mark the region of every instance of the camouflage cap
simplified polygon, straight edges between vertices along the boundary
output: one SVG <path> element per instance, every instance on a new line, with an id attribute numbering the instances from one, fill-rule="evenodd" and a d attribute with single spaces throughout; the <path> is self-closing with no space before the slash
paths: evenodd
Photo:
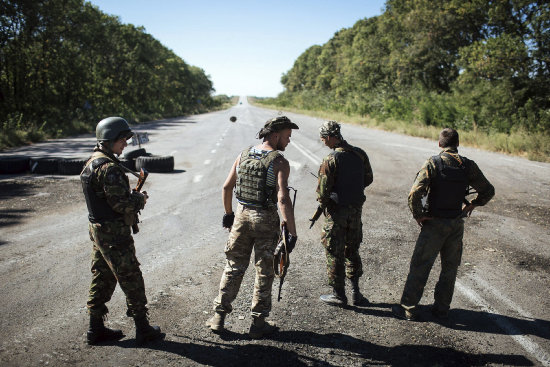
<path id="1" fill-rule="evenodd" d="M 294 129 L 299 129 L 298 125 L 292 122 L 288 117 L 284 116 L 278 116 L 280 117 L 273 118 L 268 120 L 258 134 L 258 138 L 262 138 L 266 136 L 270 133 L 279 131 L 287 128 Z"/>
<path id="2" fill-rule="evenodd" d="M 335 121 L 327 121 L 323 123 L 323 124 L 319 129 L 320 136 L 323 137 L 327 137 L 332 136 L 336 137 L 341 138 L 340 128 L 340 124 Z"/>

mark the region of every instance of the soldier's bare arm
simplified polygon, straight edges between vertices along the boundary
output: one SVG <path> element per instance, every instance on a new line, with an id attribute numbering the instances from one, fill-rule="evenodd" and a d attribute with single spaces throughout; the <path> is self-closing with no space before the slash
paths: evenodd
<path id="1" fill-rule="evenodd" d="M 296 230 L 294 214 L 292 203 L 289 193 L 288 186 L 288 181 L 290 170 L 289 162 L 284 157 L 279 157 L 274 160 L 273 164 L 274 172 L 277 178 L 277 193 L 278 203 L 282 218 L 282 220 L 286 222 L 288 230 L 291 235 L 296 236 Z"/>
<path id="2" fill-rule="evenodd" d="M 225 213 L 229 214 L 233 213 L 232 206 L 232 196 L 233 190 L 236 184 L 237 176 L 236 168 L 239 164 L 240 156 L 237 158 L 232 166 L 230 171 L 223 185 L 222 192 L 222 199 L 224 207 Z"/>

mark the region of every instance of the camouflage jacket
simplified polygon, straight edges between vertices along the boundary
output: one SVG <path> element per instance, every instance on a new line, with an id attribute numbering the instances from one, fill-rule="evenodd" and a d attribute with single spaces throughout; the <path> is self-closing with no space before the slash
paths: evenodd
<path id="1" fill-rule="evenodd" d="M 118 160 L 112 156 L 108 156 L 96 148 L 88 163 L 97 158 L 106 157 L 112 160 L 114 158 L 117 162 L 108 162 L 95 169 L 94 179 L 90 180 L 93 190 L 99 198 L 105 198 L 112 210 L 124 216 L 126 225 L 131 225 L 134 217 L 140 210 L 144 208 L 145 202 L 143 195 L 133 194 L 130 188 L 129 181 L 123 169 L 119 165 Z"/>
<path id="2" fill-rule="evenodd" d="M 408 204 L 414 218 L 417 219 L 426 215 L 423 211 L 422 198 L 427 195 L 432 181 L 437 174 L 437 168 L 431 156 L 424 164 L 417 175 L 408 197 Z M 477 206 L 484 206 L 494 196 L 495 190 L 493 186 L 485 177 L 475 162 L 470 159 L 470 166 L 468 172 L 468 177 L 469 185 L 477 191 L 477 197 L 470 202 Z M 444 152 L 452 156 L 453 158 L 446 155 L 441 156 L 444 163 L 452 159 L 460 160 L 457 148 L 444 148 L 440 154 Z"/>
<path id="3" fill-rule="evenodd" d="M 338 175 L 338 169 L 334 154 L 330 154 L 324 158 L 320 166 L 318 174 L 317 198 L 322 208 L 325 208 L 332 202 L 331 197 Z M 369 159 L 365 151 L 357 147 L 352 146 L 344 140 L 333 149 L 337 152 L 340 151 L 353 151 L 360 156 L 364 164 L 364 187 L 369 186 L 373 181 L 373 174 Z"/>

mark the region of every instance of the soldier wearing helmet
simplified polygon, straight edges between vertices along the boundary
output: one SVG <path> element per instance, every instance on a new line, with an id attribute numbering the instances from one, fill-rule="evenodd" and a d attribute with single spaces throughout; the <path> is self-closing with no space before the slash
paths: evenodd
<path id="1" fill-rule="evenodd" d="M 362 225 L 361 220 L 362 206 L 365 200 L 364 189 L 373 182 L 373 174 L 367 154 L 361 149 L 348 144 L 343 138 L 340 131 L 340 125 L 335 121 L 327 121 L 319 128 L 321 141 L 328 147 L 334 150 L 323 161 L 319 169 L 317 193 L 320 208 L 325 214 L 325 221 L 322 231 L 321 241 L 325 249 L 326 255 L 328 282 L 333 290 L 332 294 L 326 295 L 321 295 L 320 299 L 324 302 L 333 305 L 343 306 L 347 304 L 347 298 L 345 292 L 345 277 L 350 280 L 352 287 L 352 304 L 357 305 L 369 303 L 367 299 L 361 294 L 359 287 L 359 279 L 363 273 L 359 249 L 362 239 Z"/>
<path id="2" fill-rule="evenodd" d="M 147 318 L 147 302 L 142 274 L 135 253 L 134 241 L 130 231 L 135 216 L 144 206 L 148 198 L 148 194 L 130 191 L 129 181 L 120 162 L 114 155 L 120 155 L 127 145 L 127 141 L 133 134 L 126 120 L 120 117 L 110 117 L 100 121 L 96 128 L 97 145 L 92 155 L 86 164 L 80 176 L 88 210 L 90 237 L 93 243 L 91 272 L 92 278 L 87 305 L 90 321 L 89 329 L 87 333 L 87 342 L 91 345 L 110 340 L 118 340 L 124 336 L 121 330 L 113 330 L 105 327 L 103 321 L 108 311 L 106 304 L 110 299 L 118 282 L 126 296 L 127 304 L 127 315 L 134 318 L 136 326 L 136 341 L 140 344 L 163 336 L 159 327 L 150 325 Z"/>
<path id="3" fill-rule="evenodd" d="M 214 316 L 206 322 L 213 332 L 222 332 L 224 325 L 225 316 L 232 311 L 232 303 L 236 297 L 242 280 L 249 263 L 252 250 L 254 248 L 256 276 L 251 311 L 253 320 L 249 332 L 251 338 L 257 339 L 276 330 L 275 323 L 266 319 L 270 312 L 272 285 L 274 279 L 273 258 L 278 239 L 279 226 L 278 205 L 282 218 L 286 223 L 290 235 L 287 244 L 288 252 L 292 251 L 297 239 L 293 208 L 287 187 L 290 170 L 289 163 L 281 154 L 289 143 L 293 129 L 299 128 L 284 115 L 267 121 L 264 126 L 258 133 L 258 138 L 263 139 L 262 144 L 248 148 L 241 152 L 234 162 L 223 186 L 222 196 L 225 213 L 221 224 L 230 230 L 229 237 L 225 248 L 226 265 L 221 279 L 219 293 L 214 302 Z M 234 189 L 238 204 L 235 214 L 232 208 L 232 193 Z"/>

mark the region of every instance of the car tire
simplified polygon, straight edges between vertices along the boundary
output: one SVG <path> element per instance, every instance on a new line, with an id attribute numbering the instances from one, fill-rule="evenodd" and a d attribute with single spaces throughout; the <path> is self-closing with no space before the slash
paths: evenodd
<path id="1" fill-rule="evenodd" d="M 21 173 L 25 172 L 29 170 L 29 157 L 15 156 L 13 157 L 4 157 L 0 158 L 0 174 L 8 174 Z"/>
<path id="2" fill-rule="evenodd" d="M 87 161 L 88 160 L 82 159 L 62 159 L 58 161 L 58 166 L 59 174 L 64 175 L 80 175 Z"/>
<path id="3" fill-rule="evenodd" d="M 143 168 L 150 172 L 163 173 L 172 172 L 174 169 L 174 156 L 143 156 L 136 159 L 136 171 L 140 171 L 142 167 Z"/>
<path id="4" fill-rule="evenodd" d="M 126 158 L 128 160 L 135 159 L 141 156 L 146 156 L 147 154 L 145 149 L 144 148 L 140 148 L 138 149 L 132 150 L 125 153 L 124 154 L 124 158 Z"/>
<path id="5" fill-rule="evenodd" d="M 121 165 L 133 171 L 136 171 L 136 164 L 135 159 L 131 159 L 121 158 L 120 161 Z"/>
<path id="6" fill-rule="evenodd" d="M 46 157 L 48 158 L 30 158 L 30 171 L 35 174 L 57 174 L 59 169 L 59 158 Z"/>

